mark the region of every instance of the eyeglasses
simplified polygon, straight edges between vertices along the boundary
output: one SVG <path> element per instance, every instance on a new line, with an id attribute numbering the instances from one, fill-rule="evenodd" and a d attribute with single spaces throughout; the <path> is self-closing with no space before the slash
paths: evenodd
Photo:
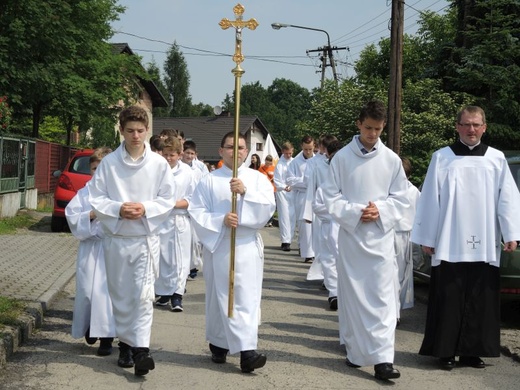
<path id="1" fill-rule="evenodd" d="M 481 123 L 457 123 L 462 127 L 468 129 L 472 127 L 477 130 L 481 128 L 481 127 L 485 125 Z"/>
<path id="2" fill-rule="evenodd" d="M 234 146 L 232 145 L 227 145 L 223 146 L 223 149 L 229 150 L 233 150 L 234 148 Z M 243 146 L 240 146 L 239 145 L 238 150 L 242 151 L 246 149 L 247 148 Z"/>

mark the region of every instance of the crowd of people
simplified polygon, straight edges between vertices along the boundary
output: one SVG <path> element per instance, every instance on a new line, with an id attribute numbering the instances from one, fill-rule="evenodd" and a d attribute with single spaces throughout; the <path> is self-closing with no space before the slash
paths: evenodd
<path id="1" fill-rule="evenodd" d="M 243 134 L 225 133 L 219 148 L 220 162 L 215 168 L 198 160 L 196 144 L 174 129 L 163 131 L 147 141 L 149 124 L 146 110 L 132 105 L 118 115 L 123 143 L 113 152 L 106 148 L 96 150 L 89 161 L 93 177 L 68 205 L 65 212 L 72 232 L 80 241 L 77 263 L 77 287 L 71 335 L 93 345 L 99 338 L 98 355 L 111 355 L 114 337 L 119 340 L 119 367 L 134 368 L 135 375 L 143 376 L 156 367 L 149 348 L 154 305 L 168 307 L 174 312 L 182 312 L 187 280 L 202 269 L 205 282 L 206 338 L 213 363 L 225 364 L 227 355 L 240 353 L 240 370 L 246 374 L 266 365 L 267 355 L 258 352 L 258 329 L 263 277 L 263 245 L 259 231 L 265 226 L 271 226 L 276 208 L 282 251 L 289 252 L 293 241 L 297 241 L 300 258 L 310 265 L 306 279 L 321 279 L 328 292 L 327 309 L 338 312 L 339 342 L 345 346 L 347 367 L 374 366 L 374 375 L 379 381 L 400 378 L 400 371 L 394 367 L 395 332 L 400 323 L 400 311 L 413 307 L 413 242 L 432 258 L 432 276 L 425 335 L 419 354 L 435 356 L 443 369 L 452 369 L 457 364 L 480 368 L 486 367 L 481 357 L 499 356 L 499 287 L 500 239 L 505 242 L 505 251 L 515 251 L 520 234 L 520 195 L 502 153 L 480 142 L 486 127 L 484 110 L 474 106 L 464 107 L 457 116 L 458 142 L 433 154 L 421 193 L 409 180 L 411 163 L 385 146 L 380 138 L 386 124 L 386 108 L 380 101 L 370 101 L 361 108 L 356 124 L 360 132 L 345 146 L 332 135 L 324 134 L 317 140 L 305 135 L 295 158 L 293 144 L 284 142 L 278 162 L 269 154 L 262 165 L 260 156 L 253 154 L 249 168 L 245 164 L 249 151 Z M 237 161 L 237 176 L 233 176 L 233 162 Z"/>

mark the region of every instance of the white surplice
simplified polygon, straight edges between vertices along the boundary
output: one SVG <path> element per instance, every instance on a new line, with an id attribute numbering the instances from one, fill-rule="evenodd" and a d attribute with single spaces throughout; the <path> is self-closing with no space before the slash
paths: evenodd
<path id="1" fill-rule="evenodd" d="M 93 207 L 106 235 L 103 244 L 105 254 L 108 286 L 112 301 L 117 335 L 121 341 L 133 347 L 149 347 L 153 315 L 154 283 L 158 269 L 159 253 L 159 238 L 157 234 L 158 228 L 168 216 L 174 204 L 174 180 L 169 165 L 163 157 L 151 151 L 149 144 L 145 143 L 145 155 L 136 161 L 132 161 L 125 150 L 124 142 L 115 151 L 104 157 L 90 183 L 90 195 L 89 200 Z M 141 202 L 144 206 L 146 215 L 137 220 L 119 218 L 120 209 L 123 202 Z"/>
<path id="2" fill-rule="evenodd" d="M 300 250 L 300 257 L 305 258 L 311 258 L 315 256 L 315 253 L 312 244 L 312 225 L 304 221 L 303 213 L 305 204 L 307 183 L 305 179 L 305 173 L 308 163 L 313 157 L 306 159 L 301 151 L 293 160 L 289 166 L 287 173 L 287 184 L 292 188 L 295 211 L 296 225 L 298 229 L 298 242 Z"/>
<path id="3" fill-rule="evenodd" d="M 102 338 L 115 337 L 115 326 L 111 302 L 107 286 L 105 263 L 102 242 L 104 234 L 97 219 L 90 220 L 91 205 L 88 200 L 89 194 L 88 185 L 80 189 L 64 210 L 71 232 L 80 242 L 78 247 L 76 267 L 76 293 L 74 302 L 73 317 L 71 332 L 73 338 L 82 338 L 88 330 L 91 337 Z"/>
<path id="4" fill-rule="evenodd" d="M 397 314 L 400 319 L 400 310 L 414 307 L 413 261 L 413 252 L 412 243 L 410 239 L 412 229 L 418 200 L 420 196 L 420 192 L 412 183 L 408 182 L 407 196 L 410 202 L 410 206 L 405 212 L 403 216 L 397 223 L 395 227 L 396 241 L 396 255 L 398 267 L 398 275 L 399 289 Z"/>
<path id="5" fill-rule="evenodd" d="M 186 285 L 186 281 L 189 273 L 192 253 L 192 227 L 187 209 L 183 209 L 173 208 L 169 217 L 159 228 L 160 248 L 159 275 L 155 282 L 155 294 L 163 296 L 170 296 L 175 293 L 183 296 Z M 196 183 L 193 171 L 188 165 L 179 161 L 171 171 L 173 175 L 175 183 L 174 200 L 185 200 L 189 203 Z"/>
<path id="6" fill-rule="evenodd" d="M 287 171 L 290 163 L 292 162 L 293 158 L 287 159 L 282 155 L 279 159 L 275 169 L 274 178 L 274 182 L 276 189 L 276 199 L 279 227 L 280 235 L 282 243 L 291 243 L 294 235 L 296 221 L 295 217 L 294 198 L 294 193 L 291 191 L 288 192 L 284 190 L 287 186 Z"/>
<path id="7" fill-rule="evenodd" d="M 435 248 L 435 253 L 432 257 L 432 266 L 438 266 L 441 261 L 455 262 L 486 262 L 496 267 L 500 266 L 501 238 L 506 242 L 520 240 L 520 196 L 503 153 L 489 146 L 484 156 L 456 156 L 450 147 L 446 147 L 433 154 L 422 189 L 411 237 L 412 241 L 418 244 Z M 487 183 L 484 187 L 473 183 Z"/>
<path id="8" fill-rule="evenodd" d="M 394 226 L 409 205 L 406 195 L 407 181 L 400 158 L 379 140 L 375 146 L 375 150 L 366 154 L 362 153 L 355 138 L 349 144 L 336 153 L 330 164 L 330 174 L 323 186 L 324 202 L 330 214 L 340 225 L 338 241 L 339 257 L 337 261 L 338 283 L 338 312 L 341 344 L 345 344 L 348 357 L 352 363 L 363 366 L 384 363 L 393 363 L 396 320 L 397 274 L 397 267 L 394 243 Z M 374 222 L 362 223 L 360 217 L 370 201 L 374 202 L 379 210 L 379 218 Z"/>
<path id="9" fill-rule="evenodd" d="M 320 186 L 316 191 L 315 197 L 312 203 L 313 212 L 320 221 L 320 237 L 322 241 L 320 247 L 321 253 L 319 258 L 320 260 L 322 271 L 324 284 L 328 291 L 330 297 L 337 297 L 337 273 L 336 260 L 338 256 L 338 236 L 339 226 L 336 221 L 334 221 L 328 212 L 323 200 L 322 188 Z M 309 280 L 309 273 L 307 278 Z"/>
<path id="10" fill-rule="evenodd" d="M 263 273 L 263 244 L 259 231 L 269 220 L 274 212 L 275 206 L 273 187 L 265 175 L 242 165 L 238 170 L 238 176 L 247 188 L 246 195 L 237 195 L 237 211 L 239 222 L 236 232 L 233 318 L 228 318 L 228 298 L 230 258 L 230 239 L 231 229 L 224 226 L 224 216 L 231 211 L 230 180 L 233 172 L 225 166 L 212 172 L 201 179 L 194 192 L 188 210 L 192 219 L 192 223 L 203 246 L 204 266 L 203 270 L 206 287 L 206 338 L 209 343 L 229 350 L 231 354 L 247 350 L 255 350 L 257 346 Z"/>

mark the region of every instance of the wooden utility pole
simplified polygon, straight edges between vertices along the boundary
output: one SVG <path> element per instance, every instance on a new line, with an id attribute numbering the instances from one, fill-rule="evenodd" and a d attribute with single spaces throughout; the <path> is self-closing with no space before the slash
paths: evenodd
<path id="1" fill-rule="evenodd" d="M 400 127 L 401 113 L 402 91 L 402 65 L 403 43 L 404 11 L 404 0 L 392 0 L 391 29 L 390 75 L 390 80 L 388 100 L 388 120 L 387 125 L 388 143 L 388 147 L 398 154 L 400 153 Z"/>

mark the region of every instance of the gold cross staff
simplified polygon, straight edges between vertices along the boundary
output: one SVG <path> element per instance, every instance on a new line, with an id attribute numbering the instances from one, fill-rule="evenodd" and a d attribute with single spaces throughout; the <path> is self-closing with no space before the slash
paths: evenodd
<path id="1" fill-rule="evenodd" d="M 233 22 L 226 18 L 222 19 L 219 24 L 224 31 L 230 27 L 234 27 L 236 31 L 235 38 L 235 52 L 233 56 L 233 60 L 237 65 L 232 71 L 235 77 L 235 104 L 234 127 L 233 154 L 233 178 L 236 178 L 238 174 L 238 156 L 240 103 L 241 77 L 244 71 L 239 65 L 244 59 L 242 52 L 242 28 L 248 28 L 254 31 L 259 24 L 254 18 L 244 22 L 242 15 L 246 9 L 241 4 L 237 4 L 233 9 L 236 18 Z M 231 227 L 230 248 L 229 288 L 228 299 L 228 317 L 233 318 L 234 293 L 235 257 L 236 228 Z M 231 212 L 236 214 L 237 202 L 237 194 L 233 191 L 231 203 Z"/>
<path id="2" fill-rule="evenodd" d="M 244 21 L 242 16 L 245 10 L 245 9 L 241 4 L 237 4 L 233 9 L 233 11 L 236 17 L 236 20 L 232 21 L 226 18 L 222 19 L 219 24 L 224 31 L 230 27 L 234 27 L 236 30 L 236 35 L 235 52 L 233 56 L 233 60 L 237 65 L 237 69 L 241 68 L 240 67 L 240 63 L 244 61 L 244 56 L 242 53 L 242 38 L 241 34 L 243 28 L 248 28 L 251 30 L 255 30 L 259 25 L 256 19 L 252 18 L 247 21 Z"/>

